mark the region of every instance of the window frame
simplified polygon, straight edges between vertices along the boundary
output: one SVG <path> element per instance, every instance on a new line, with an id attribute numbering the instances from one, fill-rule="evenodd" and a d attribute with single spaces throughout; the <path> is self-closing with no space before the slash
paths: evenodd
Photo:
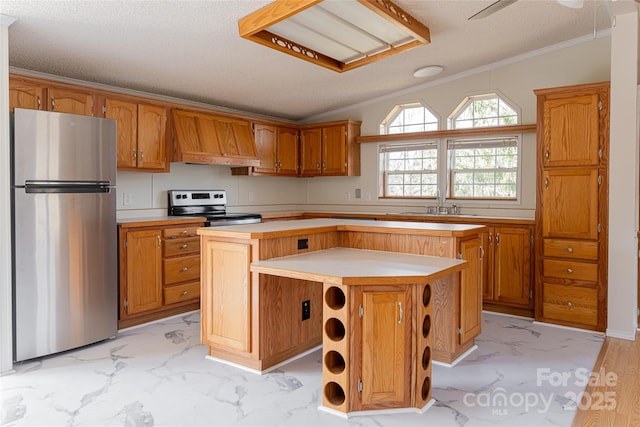
<path id="1" fill-rule="evenodd" d="M 441 117 L 437 114 L 423 102 L 419 101 L 411 102 L 395 105 L 380 123 L 379 126 L 379 134 L 384 135 L 401 135 L 404 133 L 412 133 L 410 132 L 389 133 L 389 126 L 404 110 L 412 108 L 421 107 L 427 111 L 436 119 L 435 126 L 435 130 L 439 130 L 441 125 Z M 425 125 L 428 123 L 424 122 L 419 124 L 413 124 L 414 126 L 421 125 Z M 426 132 L 431 130 L 422 130 Z M 403 128 L 407 126 L 403 124 Z"/>
<path id="2" fill-rule="evenodd" d="M 522 198 L 522 155 L 523 135 L 515 133 L 483 137 L 440 138 L 409 142 L 405 141 L 378 143 L 376 148 L 378 159 L 378 200 L 397 201 L 423 201 L 440 203 L 461 202 L 468 206 L 491 203 L 493 205 L 520 205 Z M 476 141 L 489 140 L 503 140 L 512 139 L 516 141 L 517 152 L 516 181 L 516 198 L 504 198 L 452 197 L 450 189 L 451 183 L 451 171 L 449 167 L 449 154 L 448 145 L 450 141 L 457 142 L 472 140 Z M 386 188 L 384 164 L 381 147 L 394 145 L 399 147 L 424 144 L 429 142 L 435 143 L 437 151 L 437 161 L 438 169 L 436 173 L 437 177 L 436 188 L 437 186 L 436 197 L 420 197 L 386 196 Z"/>
<path id="3" fill-rule="evenodd" d="M 444 201 L 481 202 L 489 201 L 494 202 L 515 202 L 519 203 L 521 198 L 522 160 L 522 135 L 512 134 L 514 135 L 503 135 L 491 137 L 453 138 L 445 139 L 443 150 L 446 162 L 446 187 Z M 500 143 L 513 141 L 516 151 L 517 158 L 515 168 L 509 168 L 505 170 L 513 170 L 515 173 L 515 197 L 471 197 L 453 196 L 454 187 L 453 182 L 453 177 L 455 170 L 450 166 L 451 160 L 450 149 L 450 145 L 458 144 L 462 146 L 467 143 L 469 146 L 495 142 Z M 487 168 L 486 171 L 491 171 L 495 172 L 500 170 L 500 168 Z M 470 169 L 473 171 L 486 169 Z M 496 185 L 494 180 L 493 185 Z"/>
<path id="4" fill-rule="evenodd" d="M 441 169 L 440 140 L 436 139 L 429 139 L 429 140 L 405 142 L 388 143 L 378 144 L 377 150 L 379 163 L 378 168 L 379 184 L 378 199 L 399 200 L 437 200 L 440 195 Z M 436 152 L 436 168 L 433 173 L 436 179 L 435 188 L 436 186 L 436 194 L 433 196 L 395 196 L 387 194 L 387 177 L 389 172 L 386 168 L 386 159 L 384 153 L 403 151 L 411 151 L 410 149 L 420 149 L 420 147 L 427 148 L 433 148 Z M 386 149 L 389 147 L 394 147 L 397 149 Z M 417 171 L 415 173 L 423 173 Z M 406 150 L 401 149 L 406 147 Z M 405 175 L 407 172 L 403 172 Z"/>
<path id="5" fill-rule="evenodd" d="M 472 129 L 489 128 L 499 126 L 509 126 L 501 124 L 486 126 L 456 127 L 456 120 L 471 103 L 484 100 L 497 98 L 501 102 L 507 105 L 510 109 L 514 111 L 516 116 L 516 122 L 512 125 L 518 125 L 521 121 L 521 109 L 518 107 L 507 98 L 500 93 L 495 92 L 466 96 L 463 100 L 453 111 L 447 118 L 447 128 L 451 130 L 456 129 Z M 501 116 L 497 116 L 498 120 Z"/>

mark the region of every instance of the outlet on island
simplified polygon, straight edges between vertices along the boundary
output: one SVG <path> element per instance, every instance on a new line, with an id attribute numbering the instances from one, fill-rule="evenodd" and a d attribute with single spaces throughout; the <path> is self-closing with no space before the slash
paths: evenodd
<path id="1" fill-rule="evenodd" d="M 298 250 L 308 249 L 308 238 L 303 238 L 305 239 L 298 239 L 297 246 Z"/>
<path id="2" fill-rule="evenodd" d="M 306 300 L 302 302 L 302 314 L 301 319 L 302 321 L 310 319 L 310 300 Z"/>

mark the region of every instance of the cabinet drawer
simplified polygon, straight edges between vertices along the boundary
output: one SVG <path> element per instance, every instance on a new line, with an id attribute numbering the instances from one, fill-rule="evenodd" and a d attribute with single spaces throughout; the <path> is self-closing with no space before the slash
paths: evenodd
<path id="1" fill-rule="evenodd" d="M 197 281 L 184 284 L 166 287 L 163 290 L 164 304 L 170 304 L 194 299 L 199 298 L 200 294 L 200 283 L 201 282 Z"/>
<path id="2" fill-rule="evenodd" d="M 585 262 L 543 259 L 543 276 L 552 277 L 596 282 L 597 280 L 598 269 L 597 264 Z"/>
<path id="3" fill-rule="evenodd" d="M 194 255 L 192 256 L 179 257 L 164 260 L 164 285 L 175 283 L 190 281 L 199 279 L 200 275 L 200 255 Z"/>
<path id="4" fill-rule="evenodd" d="M 167 228 L 163 230 L 163 239 L 174 239 L 184 237 L 192 237 L 197 236 L 196 230 L 200 226 L 196 225 L 194 226 L 187 226 L 183 227 Z"/>
<path id="5" fill-rule="evenodd" d="M 596 289 L 567 285 L 543 283 L 543 318 L 593 325 L 597 325 L 597 303 L 598 297 Z"/>
<path id="6" fill-rule="evenodd" d="M 544 239 L 543 248 L 545 257 L 557 257 L 577 259 L 594 260 L 598 260 L 598 242 L 592 241 L 583 241 L 559 239 Z"/>
<path id="7" fill-rule="evenodd" d="M 164 256 L 167 257 L 179 255 L 191 254 L 195 253 L 199 253 L 200 247 L 200 241 L 199 237 L 187 237 L 189 238 L 170 239 L 164 241 Z"/>

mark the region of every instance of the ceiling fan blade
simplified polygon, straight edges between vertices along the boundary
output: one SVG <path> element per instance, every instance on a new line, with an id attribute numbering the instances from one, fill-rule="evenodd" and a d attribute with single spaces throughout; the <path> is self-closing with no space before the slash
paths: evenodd
<path id="1" fill-rule="evenodd" d="M 498 0 L 470 17 L 467 19 L 470 20 L 484 18 L 516 2 L 518 0 Z"/>

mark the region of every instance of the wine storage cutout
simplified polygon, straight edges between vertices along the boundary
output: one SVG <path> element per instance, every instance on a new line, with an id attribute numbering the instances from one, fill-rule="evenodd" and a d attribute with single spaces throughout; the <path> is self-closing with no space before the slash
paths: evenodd
<path id="1" fill-rule="evenodd" d="M 339 352 L 333 350 L 326 353 L 324 361 L 325 366 L 330 372 L 334 374 L 338 374 L 342 373 L 345 369 L 346 365 L 345 361 L 343 357 Z"/>
<path id="2" fill-rule="evenodd" d="M 330 382 L 325 385 L 324 392 L 325 396 L 330 403 L 337 406 L 342 405 L 345 400 L 345 393 L 342 387 L 338 383 L 334 382 Z"/>
<path id="3" fill-rule="evenodd" d="M 422 357 L 422 368 L 426 370 L 429 366 L 430 361 L 431 357 L 431 352 L 430 347 L 426 346 L 424 349 Z"/>
<path id="4" fill-rule="evenodd" d="M 344 307 L 346 299 L 343 290 L 337 287 L 333 286 L 328 288 L 325 294 L 325 301 L 328 307 L 334 310 L 338 310 Z"/>
<path id="5" fill-rule="evenodd" d="M 428 314 L 424 316 L 424 318 L 422 328 L 422 333 L 424 338 L 427 338 L 429 334 L 431 325 L 431 319 L 429 315 Z"/>
<path id="6" fill-rule="evenodd" d="M 425 308 L 429 305 L 431 298 L 431 286 L 427 283 L 424 287 L 423 293 L 422 297 L 423 305 Z"/>
<path id="7" fill-rule="evenodd" d="M 343 323 L 339 320 L 335 318 L 331 318 L 326 321 L 325 327 L 325 332 L 327 337 L 334 341 L 340 341 L 344 338 L 345 334 L 345 327 Z"/>
<path id="8" fill-rule="evenodd" d="M 427 400 L 429 396 L 430 392 L 430 377 L 426 377 L 423 382 L 421 396 L 423 401 Z"/>

